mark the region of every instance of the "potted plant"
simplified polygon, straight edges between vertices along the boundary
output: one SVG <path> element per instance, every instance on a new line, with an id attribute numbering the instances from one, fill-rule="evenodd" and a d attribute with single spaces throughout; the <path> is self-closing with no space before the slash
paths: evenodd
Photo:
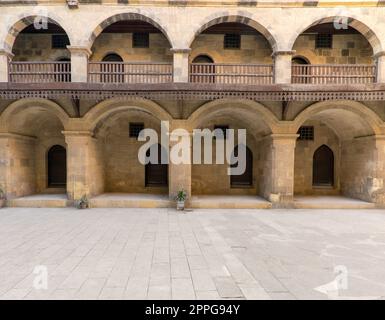
<path id="1" fill-rule="evenodd" d="M 187 195 L 185 191 L 183 190 L 179 190 L 176 197 L 177 205 L 177 210 L 184 210 L 185 206 L 185 201 L 187 197 Z"/>
<path id="2" fill-rule="evenodd" d="M 79 209 L 85 209 L 89 207 L 89 203 L 88 199 L 86 195 L 83 195 L 78 202 L 77 207 Z"/>
<path id="3" fill-rule="evenodd" d="M 4 207 L 5 205 L 6 197 L 5 193 L 1 187 L 0 190 L 0 207 Z"/>

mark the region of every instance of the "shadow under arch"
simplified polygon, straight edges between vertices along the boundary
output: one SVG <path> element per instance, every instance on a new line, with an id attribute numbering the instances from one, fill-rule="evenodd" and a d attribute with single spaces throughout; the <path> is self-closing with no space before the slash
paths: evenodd
<path id="1" fill-rule="evenodd" d="M 105 19 L 101 22 L 95 27 L 94 27 L 92 32 L 88 39 L 87 44 L 89 48 L 91 48 L 96 38 L 109 26 L 117 22 L 123 21 L 136 20 L 146 22 L 152 25 L 162 32 L 168 41 L 171 47 L 173 47 L 173 43 L 166 28 L 162 26 L 161 22 L 154 16 L 151 16 L 139 13 L 133 12 L 127 12 L 123 13 L 116 14 Z"/>
<path id="2" fill-rule="evenodd" d="M 289 43 L 289 47 L 293 49 L 295 42 L 302 33 L 308 29 L 315 26 L 320 24 L 333 23 L 336 21 L 342 21 L 342 22 L 346 21 L 348 26 L 355 29 L 365 37 L 370 44 L 373 50 L 374 55 L 382 51 L 383 47 L 379 38 L 372 29 L 371 29 L 365 24 L 357 19 L 352 17 L 340 16 L 328 16 L 315 21 L 309 25 L 302 28 L 291 38 Z"/>
<path id="3" fill-rule="evenodd" d="M 187 43 L 190 48 L 195 38 L 200 34 L 206 29 L 214 25 L 223 23 L 234 22 L 246 25 L 251 27 L 256 30 L 264 36 L 269 43 L 274 52 L 278 47 L 277 42 L 273 36 L 267 28 L 258 22 L 251 18 L 246 16 L 238 15 L 231 15 L 222 12 L 216 15 L 216 17 L 211 16 L 207 17 L 201 22 L 197 30 L 195 30 L 192 36 Z"/>

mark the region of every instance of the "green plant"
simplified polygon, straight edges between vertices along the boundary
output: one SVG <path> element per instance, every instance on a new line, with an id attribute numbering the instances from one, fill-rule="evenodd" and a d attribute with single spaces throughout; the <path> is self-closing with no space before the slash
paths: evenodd
<path id="1" fill-rule="evenodd" d="M 176 198 L 177 201 L 185 201 L 187 197 L 187 193 L 183 190 L 179 190 L 181 191 L 178 191 Z"/>
<path id="2" fill-rule="evenodd" d="M 80 209 L 88 208 L 89 204 L 89 203 L 88 199 L 86 195 L 83 195 L 78 202 L 77 208 L 78 207 Z"/>

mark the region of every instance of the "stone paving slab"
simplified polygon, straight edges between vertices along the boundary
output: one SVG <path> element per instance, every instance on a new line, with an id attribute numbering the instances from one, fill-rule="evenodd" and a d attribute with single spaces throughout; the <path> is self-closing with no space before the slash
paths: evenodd
<path id="1" fill-rule="evenodd" d="M 2 208 L 0 212 L 0 299 L 279 299 L 383 299 L 385 295 L 385 210 L 290 210 L 198 209 L 183 214 L 173 209 L 121 209 L 117 208 L 81 210 L 70 208 Z M 45 267 L 48 276 L 46 289 L 36 287 L 36 280 L 41 279 L 40 267 Z"/>

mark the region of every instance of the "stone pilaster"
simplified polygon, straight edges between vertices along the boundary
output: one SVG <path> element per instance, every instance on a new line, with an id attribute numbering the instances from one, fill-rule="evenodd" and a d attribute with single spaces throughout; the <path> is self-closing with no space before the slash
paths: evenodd
<path id="1" fill-rule="evenodd" d="M 3 49 L 0 49 L 0 82 L 9 82 L 9 64 L 13 56 L 13 54 Z"/>
<path id="2" fill-rule="evenodd" d="M 74 82 L 87 82 L 88 80 L 88 59 L 91 54 L 91 52 L 87 47 L 79 46 L 67 46 L 67 47 L 71 54 L 71 81 Z"/>
<path id="3" fill-rule="evenodd" d="M 185 83 L 189 81 L 189 54 L 191 50 L 192 49 L 170 49 L 173 53 L 173 82 L 183 82 Z"/>
<path id="4" fill-rule="evenodd" d="M 36 175 L 34 162 L 35 138 L 33 137 L 16 134 L 4 133 L 0 133 L 0 186 L 6 195 L 7 199 L 11 199 L 32 194 L 36 192 Z"/>
<path id="5" fill-rule="evenodd" d="M 292 71 L 292 58 L 295 51 L 275 51 L 272 56 L 273 56 L 274 62 L 274 83 L 279 84 L 289 84 L 291 83 Z"/>
<path id="6" fill-rule="evenodd" d="M 377 72 L 376 77 L 376 82 L 379 83 L 385 83 L 385 51 L 382 51 L 373 56 L 376 63 Z"/>
<path id="7" fill-rule="evenodd" d="M 191 198 L 191 161 L 192 157 L 191 142 L 191 130 L 189 129 L 185 120 L 175 120 L 171 123 L 169 141 L 170 150 L 169 173 L 169 194 L 170 200 L 174 200 L 178 192 L 183 189 L 187 193 L 187 197 L 186 206 L 189 206 Z M 184 146 L 189 149 L 189 158 L 190 158 L 188 163 L 174 163 L 172 156 L 171 149 L 177 144 L 182 142 L 180 141 L 185 141 Z"/>
<path id="8" fill-rule="evenodd" d="M 67 145 L 67 192 L 69 200 L 78 200 L 84 195 L 89 197 L 101 192 L 103 189 L 103 183 L 101 166 L 96 165 L 99 157 L 96 151 L 96 139 L 92 137 L 92 133 L 88 131 L 63 131 Z"/>
<path id="9" fill-rule="evenodd" d="M 293 203 L 294 189 L 294 177 L 295 155 L 295 149 L 298 136 L 297 134 L 272 134 L 270 137 L 270 155 L 271 167 L 267 179 L 270 176 L 271 181 L 268 199 L 276 206 L 289 206 Z"/>

